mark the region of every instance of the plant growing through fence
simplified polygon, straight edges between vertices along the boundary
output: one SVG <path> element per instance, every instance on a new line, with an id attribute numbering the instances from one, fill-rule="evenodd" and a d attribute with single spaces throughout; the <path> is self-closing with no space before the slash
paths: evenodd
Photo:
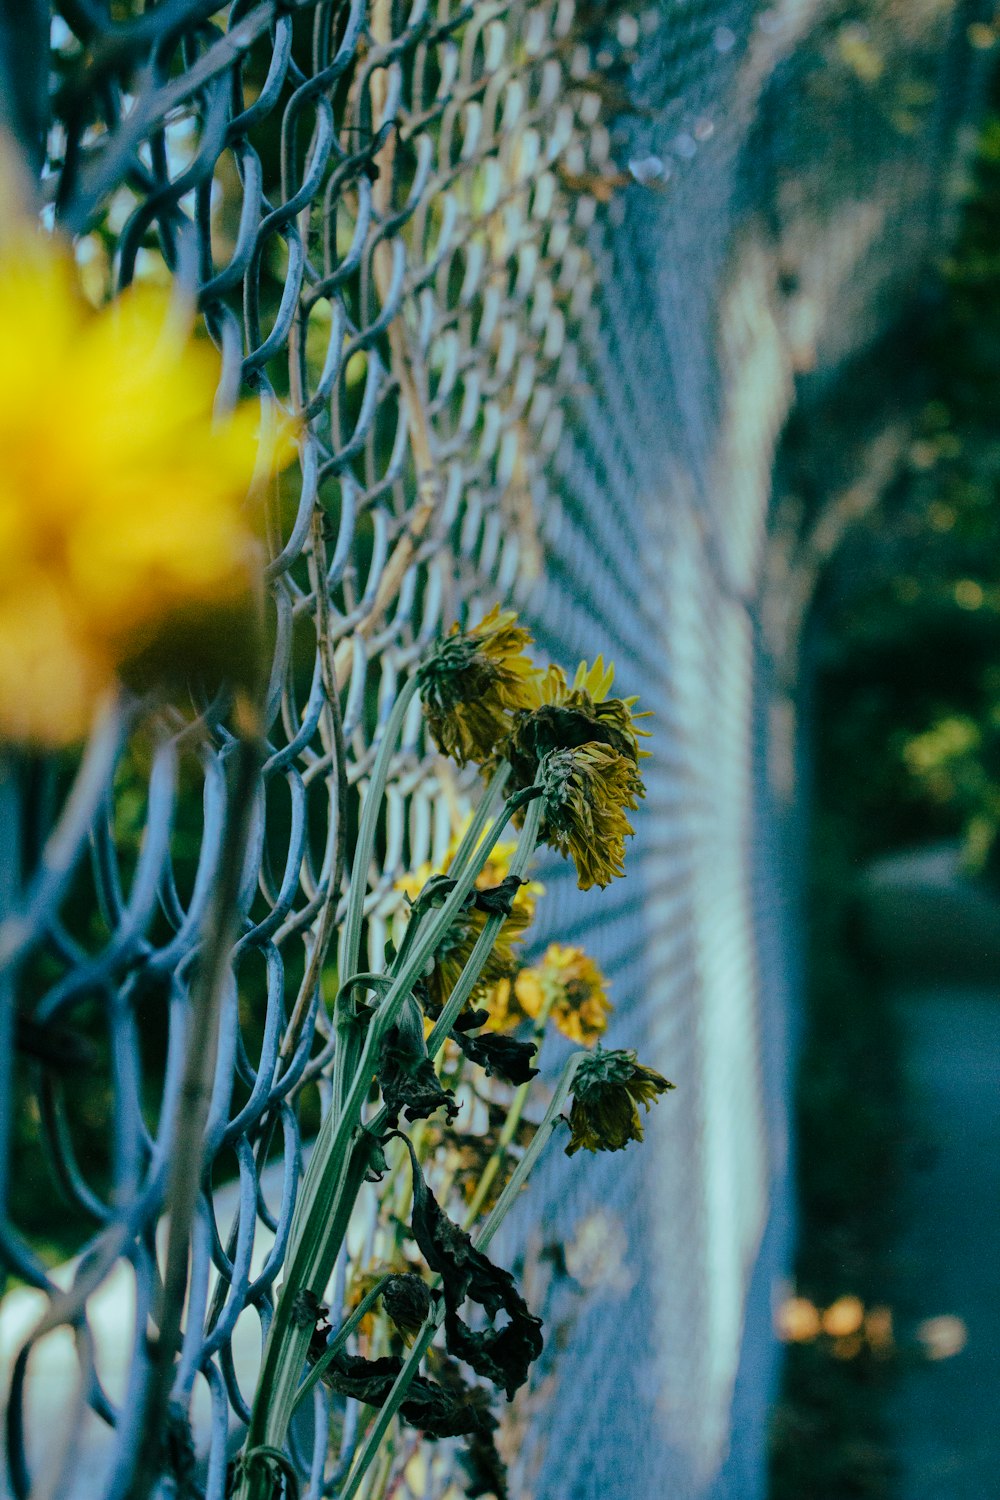
<path id="1" fill-rule="evenodd" d="M 509 1273 L 488 1259 L 488 1247 L 553 1133 L 568 1125 L 567 1152 L 619 1150 L 643 1135 L 641 1111 L 672 1085 L 628 1051 L 589 1051 L 606 1031 L 608 1006 L 602 974 L 581 950 L 553 944 L 537 966 L 519 968 L 517 950 L 543 889 L 526 877 L 539 842 L 574 860 L 583 890 L 623 875 L 628 816 L 644 793 L 636 700 L 612 697 L 613 669 L 582 663 L 574 679 L 531 658 L 531 635 L 498 606 L 476 625 L 440 639 L 397 695 L 369 774 L 353 856 L 337 965 L 331 1103 L 301 1187 L 244 1448 L 231 1474 L 237 1500 L 267 1500 L 298 1488 L 287 1440 L 293 1414 L 318 1382 L 378 1412 L 339 1485 L 341 1500 L 380 1493 L 388 1477 L 394 1418 L 432 1438 L 464 1437 L 471 1494 L 506 1493 L 488 1393 L 460 1368 L 513 1397 L 542 1350 L 542 1329 Z M 171 1226 L 149 1353 L 145 1417 L 130 1495 L 144 1497 L 166 1461 L 163 1432 L 184 1423 L 169 1407 L 220 1004 L 232 948 L 252 796 L 260 763 L 259 548 L 243 508 L 248 486 L 292 456 L 287 423 L 258 436 L 254 409 L 213 416 L 218 362 L 191 339 L 179 307 L 151 288 L 138 288 L 96 313 L 78 295 L 71 259 L 50 239 L 27 235 L 6 250 L 0 269 L 0 325 L 11 333 L 3 424 L 10 462 L 0 502 L 8 567 L 0 588 L 0 725 L 9 747 L 60 748 L 79 738 L 104 701 L 161 704 L 183 668 L 232 693 L 234 772 L 225 837 L 191 996 L 183 1097 L 165 1198 Z M 421 870 L 400 882 L 410 904 L 378 973 L 361 963 L 366 895 L 394 753 L 417 697 L 430 735 L 444 756 L 482 770 L 483 796 L 441 871 Z M 366 1284 L 355 1276 L 344 1320 L 331 1329 L 323 1303 L 364 1183 L 376 1181 L 392 1241 L 389 1264 Z M 528 1120 L 535 1056 L 549 1021 L 577 1044 L 536 1123 Z M 73 388 L 59 442 L 45 444 L 43 396 L 62 381 Z M 471 1099 L 487 1117 L 487 1130 L 460 1130 L 458 1117 Z M 80 779 L 94 806 L 103 794 L 106 764 Z M 316 941 L 313 993 L 329 935 Z M 323 687 L 335 699 L 337 670 L 328 662 Z M 74 808 L 80 841 L 93 808 Z M 303 1018 L 291 1016 L 285 1042 L 295 1045 Z M 465 1199 L 461 1225 L 442 1206 Z M 31 940 L 8 923 L 6 946 Z M 480 1307 L 483 1327 L 465 1318 L 467 1303 Z M 332 922 L 340 881 L 323 913 Z M 86 406 L 87 391 L 101 391 L 100 407 Z"/>
<path id="2" fill-rule="evenodd" d="M 542 1330 L 508 1273 L 485 1253 L 553 1132 L 569 1123 L 568 1153 L 620 1149 L 643 1135 L 639 1103 L 648 1106 L 671 1085 L 628 1051 L 577 1050 L 570 1056 L 512 1174 L 486 1212 L 529 1096 L 534 1057 L 548 1017 L 581 1043 L 595 1042 L 605 1029 L 607 1007 L 598 969 L 580 951 L 553 946 L 542 965 L 515 976 L 512 944 L 530 920 L 534 893 L 526 899 L 526 871 L 540 841 L 573 858 L 582 889 L 622 876 L 629 813 L 643 794 L 636 701 L 610 697 L 613 669 L 582 664 L 571 684 L 559 667 L 539 668 L 528 654 L 530 634 L 498 606 L 471 630 L 453 627 L 399 692 L 375 759 L 363 804 L 340 950 L 332 1104 L 314 1147 L 293 1220 L 285 1277 L 270 1325 L 246 1442 L 233 1476 L 237 1500 L 264 1500 L 296 1489 L 286 1441 L 293 1412 L 317 1381 L 378 1411 L 338 1492 L 344 1500 L 373 1491 L 372 1471 L 395 1415 L 430 1438 L 465 1436 L 473 1493 L 505 1492 L 493 1441 L 496 1422 L 482 1387 L 465 1384 L 456 1361 L 512 1398 L 542 1350 Z M 387 776 L 412 701 L 418 694 L 435 744 L 460 764 L 478 763 L 484 775 L 484 794 L 445 871 L 415 882 L 407 921 L 382 973 L 365 971 L 360 959 L 365 894 Z M 398 1186 L 400 1172 L 409 1174 L 409 1235 L 423 1261 L 423 1272 L 391 1270 L 373 1283 L 335 1331 L 321 1302 L 346 1240 L 355 1204 L 366 1179 Z M 427 1182 L 421 1149 L 447 1134 L 459 1110 L 454 1087 L 473 1069 L 499 1079 L 515 1090 L 468 1203 L 465 1228 L 450 1218 Z M 347 1344 L 379 1302 L 409 1349 L 373 1357 L 349 1352 Z M 446 1353 L 437 1357 L 439 1379 L 419 1372 L 440 1328 Z M 520 828 L 516 844 L 498 866 L 497 847 L 511 822 Z M 462 1313 L 470 1301 L 481 1308 L 485 1327 L 474 1327 Z M 509 1034 L 522 1017 L 535 1020 L 530 1040 Z"/>

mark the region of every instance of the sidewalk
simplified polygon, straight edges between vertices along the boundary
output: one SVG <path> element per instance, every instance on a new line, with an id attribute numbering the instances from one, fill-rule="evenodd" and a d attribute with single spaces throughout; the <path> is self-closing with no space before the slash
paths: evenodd
<path id="1" fill-rule="evenodd" d="M 880 862 L 869 884 L 869 925 L 895 976 L 894 988 L 903 1038 L 912 1127 L 899 1188 L 899 1235 L 894 1257 L 896 1276 L 896 1336 L 905 1358 L 892 1414 L 900 1468 L 899 1500 L 997 1500 L 1000 1495 L 1000 961 L 1000 907 L 967 886 L 943 851 Z"/>
<path id="2" fill-rule="evenodd" d="M 895 1407 L 902 1473 L 900 1500 L 989 1500 L 1000 1495 L 1000 1065 L 1000 1000 L 994 989 L 950 989 L 939 987 L 905 990 L 899 998 L 914 1116 L 921 1132 L 910 1153 L 900 1199 L 903 1217 L 896 1260 L 898 1273 L 897 1334 L 903 1348 L 921 1342 L 932 1357 L 906 1365 Z"/>

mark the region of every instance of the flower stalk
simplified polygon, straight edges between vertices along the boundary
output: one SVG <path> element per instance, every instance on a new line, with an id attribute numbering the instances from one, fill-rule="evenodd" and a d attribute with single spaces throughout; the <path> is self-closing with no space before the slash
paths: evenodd
<path id="1" fill-rule="evenodd" d="M 285 1276 L 270 1325 L 244 1453 L 237 1467 L 234 1500 L 270 1500 L 287 1474 L 287 1435 L 294 1411 L 319 1381 L 377 1411 L 338 1493 L 341 1500 L 381 1493 L 388 1473 L 385 1438 L 397 1417 L 432 1438 L 470 1434 L 470 1453 L 500 1465 L 491 1434 L 496 1425 L 482 1387 L 463 1385 L 462 1367 L 513 1396 L 542 1350 L 541 1321 L 530 1313 L 510 1274 L 487 1259 L 487 1248 L 557 1126 L 581 1069 L 595 1068 L 588 1052 L 572 1053 L 533 1137 L 487 1218 L 473 1238 L 448 1217 L 424 1177 L 424 1164 L 459 1113 L 451 1088 L 470 1062 L 516 1088 L 470 1204 L 466 1227 L 477 1224 L 528 1102 L 535 1055 L 550 1021 L 574 1039 L 591 1044 L 604 1029 L 608 1007 L 599 970 L 580 950 L 551 948 L 541 969 L 521 971 L 534 1025 L 530 1042 L 510 1035 L 511 1021 L 484 1030 L 494 989 L 517 990 L 515 943 L 530 920 L 540 885 L 527 886 L 526 875 L 540 838 L 576 860 L 581 885 L 602 884 L 623 872 L 624 813 L 642 794 L 633 702 L 608 697 L 613 670 L 582 665 L 571 689 L 557 668 L 543 673 L 524 651 L 531 638 L 511 613 L 495 609 L 472 629 L 452 628 L 399 691 L 374 758 L 362 807 L 340 947 L 331 1107 L 319 1131 L 293 1216 Z M 457 762 L 479 761 L 486 780 L 483 796 L 444 873 L 417 875 L 401 886 L 413 900 L 406 928 L 384 974 L 360 969 L 368 880 L 391 765 L 413 700 L 419 692 L 428 733 Z M 401 1280 L 406 1338 L 431 1306 L 406 1355 L 350 1353 L 347 1347 L 379 1300 L 391 1320 L 390 1275 L 381 1275 L 327 1345 L 317 1340 L 317 1319 L 363 1183 L 387 1172 L 385 1146 L 400 1137 L 410 1157 L 409 1231 L 431 1275 L 429 1283 L 409 1269 Z M 623 1061 L 628 1107 L 649 1101 L 653 1073 Z M 443 1385 L 419 1371 L 440 1330 L 451 1361 Z M 587 1097 L 590 1114 L 612 1111 L 601 1075 Z M 399 1120 L 427 1121 L 443 1109 L 447 1121 L 404 1133 Z M 493 854 L 511 820 L 519 826 L 516 845 Z M 467 1324 L 462 1313 L 469 1298 L 484 1310 L 485 1320 Z M 373 1346 L 392 1349 L 391 1322 Z M 383 1095 L 380 1107 L 368 1107 L 374 1083 Z"/>
<path id="2" fill-rule="evenodd" d="M 515 1136 L 531 1092 L 531 1081 L 520 1085 L 515 1093 L 495 1147 L 488 1160 L 469 1204 L 465 1220 L 465 1228 L 470 1228 L 476 1223 L 498 1173 L 502 1168 L 508 1149 Z M 546 994 L 531 1034 L 536 1048 L 540 1049 L 551 1011 L 556 998 L 556 990 L 550 986 Z"/>
<path id="3" fill-rule="evenodd" d="M 469 896 L 482 869 L 513 815 L 529 804 L 514 863 L 524 869 L 532 856 L 538 823 L 538 805 L 529 789 L 509 798 L 475 850 L 440 909 L 418 926 L 417 936 L 386 977 L 357 975 L 342 986 L 336 1009 L 343 1094 L 338 1112 L 330 1111 L 317 1137 L 293 1220 L 286 1273 L 268 1335 L 237 1496 L 242 1500 L 267 1500 L 270 1477 L 265 1464 L 253 1462 L 254 1450 L 280 1448 L 286 1437 L 313 1328 L 295 1318 L 296 1299 L 303 1293 L 318 1300 L 329 1280 L 377 1140 L 376 1130 L 363 1127 L 360 1120 L 381 1044 L 434 953 Z M 448 1032 L 439 1023 L 452 1020 L 473 988 L 504 918 L 490 917 L 455 992 L 428 1043 L 438 1050 Z M 366 806 L 374 809 L 359 837 L 373 840 L 378 811 L 372 800 L 373 786 L 383 796 L 389 760 L 394 749 L 390 728 L 398 736 L 405 716 L 404 710 L 393 714 L 376 758 Z M 354 989 L 383 989 L 375 1012 L 367 1015 L 350 996 Z M 354 885 L 365 878 L 367 866 L 356 859 Z"/>

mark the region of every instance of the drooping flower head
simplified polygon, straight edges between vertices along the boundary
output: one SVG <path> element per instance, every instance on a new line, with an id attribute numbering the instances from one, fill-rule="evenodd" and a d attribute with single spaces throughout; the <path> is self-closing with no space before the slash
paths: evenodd
<path id="1" fill-rule="evenodd" d="M 630 1142 L 643 1140 L 643 1123 L 638 1107 L 641 1102 L 647 1111 L 657 1097 L 675 1086 L 659 1073 L 637 1062 L 637 1053 L 631 1050 L 598 1051 L 581 1062 L 575 1075 L 573 1100 L 569 1118 L 571 1138 L 565 1154 L 572 1155 L 581 1148 L 592 1152 L 621 1150 Z"/>
<path id="2" fill-rule="evenodd" d="M 490 760 L 498 741 L 510 733 L 512 712 L 529 707 L 538 671 L 525 653 L 532 640 L 529 630 L 517 625 L 517 614 L 494 607 L 479 624 L 463 632 L 456 623 L 448 636 L 438 642 L 418 670 L 417 677 L 427 726 L 438 748 L 462 765 L 471 761 L 481 763 Z"/>
<path id="3" fill-rule="evenodd" d="M 532 684 L 530 707 L 515 714 L 513 731 L 502 749 L 513 766 L 517 784 L 530 785 L 541 759 L 553 749 L 572 749 L 596 742 L 632 760 L 635 765 L 649 753 L 639 749 L 639 737 L 648 737 L 648 732 L 637 727 L 635 720 L 649 716 L 633 712 L 637 698 L 620 699 L 607 696 L 614 680 L 614 667 L 598 657 L 591 667 L 581 661 L 571 685 L 560 667 L 552 666 Z"/>
<path id="4" fill-rule="evenodd" d="M 608 1016 L 612 1008 L 607 996 L 607 983 L 597 964 L 579 947 L 550 944 L 540 965 L 523 969 L 517 976 L 514 986 L 515 997 L 522 1013 L 536 1020 L 546 1006 L 553 1022 L 561 1033 L 579 1045 L 593 1046 L 606 1031 Z"/>
<path id="5" fill-rule="evenodd" d="M 647 735 L 635 722 L 646 715 L 634 713 L 635 699 L 608 698 L 615 670 L 600 658 L 591 666 L 581 662 L 571 687 L 560 668 L 552 666 L 534 686 L 532 707 L 515 713 L 512 732 L 495 753 L 511 761 L 515 786 L 542 786 L 543 810 L 540 836 L 549 846 L 575 859 L 580 889 L 607 885 L 611 879 L 624 874 L 624 838 L 635 832 L 625 814 L 636 809 L 645 792 L 638 761 L 648 753 L 639 749 L 639 737 Z"/>
<path id="6" fill-rule="evenodd" d="M 136 662 L 153 663 L 161 642 L 175 630 L 193 651 L 232 610 L 244 607 L 261 559 L 245 504 L 251 481 L 288 462 L 293 451 L 287 426 L 260 440 L 260 408 L 249 402 L 223 418 L 213 415 L 221 365 L 209 342 L 195 340 L 162 288 L 134 287 L 97 312 L 82 298 L 71 254 L 48 237 L 23 232 L 6 243 L 0 260 L 0 691 L 0 738 L 54 748 L 84 735 L 98 697 Z"/>
<path id="7" fill-rule="evenodd" d="M 412 1345 L 431 1309 L 430 1290 L 423 1278 L 412 1272 L 391 1275 L 382 1285 L 382 1302 L 385 1310 L 408 1348 Z"/>
<path id="8" fill-rule="evenodd" d="M 633 762 L 596 741 L 574 749 L 554 750 L 545 757 L 539 769 L 543 809 L 541 836 L 549 845 L 575 861 L 579 888 L 585 890 L 597 885 L 604 887 L 614 878 L 624 876 L 624 839 L 635 832 L 624 811 L 636 809 L 645 788 Z"/>

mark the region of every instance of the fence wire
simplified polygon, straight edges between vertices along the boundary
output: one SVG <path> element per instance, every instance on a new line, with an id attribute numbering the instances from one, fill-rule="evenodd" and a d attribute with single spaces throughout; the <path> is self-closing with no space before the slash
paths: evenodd
<path id="1" fill-rule="evenodd" d="M 760 1494 L 763 1414 L 771 1376 L 769 1301 L 787 1251 L 788 1032 L 794 1030 L 796 797 L 794 703 L 766 627 L 770 478 L 775 446 L 797 388 L 812 400 L 895 316 L 947 231 L 948 185 L 975 102 L 976 54 L 993 36 L 981 6 L 948 0 L 752 1 L 424 0 L 162 0 L 156 7 L 67 0 L 52 13 L 46 98 L 29 93 L 29 21 L 6 42 L 27 159 L 41 155 L 42 216 L 74 240 L 83 285 L 96 303 L 135 280 L 169 281 L 222 353 L 222 401 L 246 388 L 307 418 L 300 464 L 270 496 L 268 757 L 259 781 L 232 982 L 225 996 L 184 1327 L 173 1385 L 174 1455 L 160 1492 L 220 1499 L 242 1433 L 308 1141 L 327 1102 L 331 994 L 320 963 L 334 928 L 355 804 L 399 682 L 442 627 L 498 597 L 514 599 L 557 660 L 605 654 L 656 715 L 649 788 L 628 879 L 594 903 L 553 866 L 539 937 L 584 938 L 614 982 L 616 1045 L 634 1045 L 679 1088 L 650 1124 L 648 1148 L 576 1173 L 562 1157 L 546 1162 L 505 1243 L 553 1334 L 539 1376 L 506 1417 L 513 1494 L 540 1500 Z M 126 1497 L 145 1406 L 148 1316 L 159 1283 L 164 1186 L 177 1119 L 190 978 L 219 851 L 232 739 L 217 704 L 197 705 L 207 742 L 182 715 L 123 710 L 97 728 L 83 760 L 10 763 L 3 778 L 0 1256 L 12 1281 L 1 1324 L 10 1495 Z M 384 843 L 366 902 L 372 963 L 380 959 L 401 873 L 443 852 L 464 793 L 412 724 L 393 768 Z M 335 1494 L 357 1425 L 350 1413 L 332 1454 L 322 1394 L 295 1452 L 306 1495 Z M 409 1467 L 405 1483 L 437 1496 L 454 1483 L 447 1452 Z"/>

